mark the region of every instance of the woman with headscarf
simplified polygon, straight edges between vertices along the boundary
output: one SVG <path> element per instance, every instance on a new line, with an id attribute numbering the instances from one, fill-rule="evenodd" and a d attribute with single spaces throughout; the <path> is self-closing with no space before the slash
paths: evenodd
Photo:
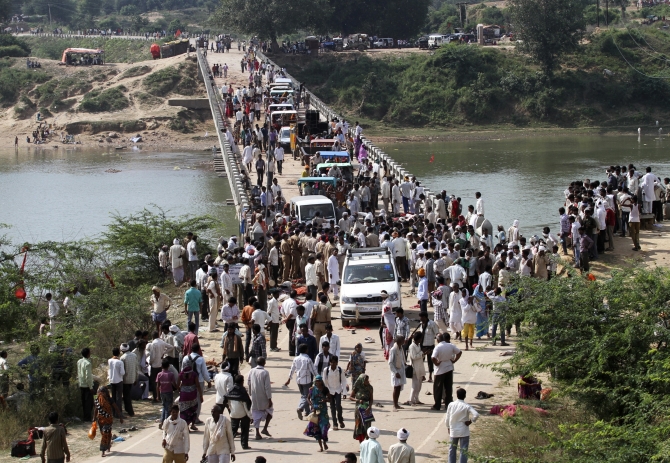
<path id="1" fill-rule="evenodd" d="M 370 384 L 368 375 L 364 373 L 359 375 L 353 387 L 350 399 L 356 402 L 355 421 L 353 437 L 360 442 L 366 439 L 368 430 L 371 424 L 374 420 L 371 407 L 374 400 L 373 395 L 373 386 Z"/>
<path id="2" fill-rule="evenodd" d="M 314 380 L 313 385 L 308 391 L 307 398 L 311 411 L 318 416 L 318 422 L 316 423 L 309 421 L 307 427 L 304 432 L 304 435 L 315 438 L 319 444 L 321 452 L 328 449 L 327 443 L 328 439 L 328 432 L 330 425 L 328 411 L 328 406 L 330 394 L 324 383 L 321 375 L 317 375 Z"/>
<path id="3" fill-rule="evenodd" d="M 189 424 L 192 431 L 198 430 L 194 423 L 197 421 L 198 404 L 203 401 L 203 392 L 201 388 L 198 373 L 193 370 L 192 362 L 188 361 L 179 376 L 180 386 L 179 401 L 180 413 L 180 417 Z"/>
<path id="4" fill-rule="evenodd" d="M 106 387 L 100 385 L 95 401 L 94 418 L 101 435 L 100 449 L 102 453 L 102 457 L 106 457 L 104 453 L 111 450 L 112 434 L 113 414 L 116 413 L 121 417 L 121 411 L 115 402 L 113 402 Z M 120 423 L 123 424 L 123 419 L 119 418 Z"/>
<path id="5" fill-rule="evenodd" d="M 488 328 L 489 326 L 489 318 L 486 309 L 487 298 L 483 288 L 479 283 L 473 292 L 474 302 L 479 305 L 480 309 L 476 317 L 476 337 L 480 340 L 482 336 L 490 337 Z"/>

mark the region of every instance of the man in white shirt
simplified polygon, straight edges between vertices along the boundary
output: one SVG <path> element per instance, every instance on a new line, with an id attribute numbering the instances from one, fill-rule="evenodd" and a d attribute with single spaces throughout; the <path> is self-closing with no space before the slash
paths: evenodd
<path id="1" fill-rule="evenodd" d="M 393 232 L 393 246 L 395 262 L 397 271 L 400 273 L 403 282 L 407 281 L 409 277 L 409 272 L 407 262 L 407 243 L 406 239 L 401 236 L 398 236 L 397 232 Z"/>
<path id="2" fill-rule="evenodd" d="M 402 193 L 400 189 L 398 180 L 395 180 L 394 184 L 391 190 L 392 214 L 398 214 L 400 211 L 400 207 L 403 201 L 403 197 Z"/>
<path id="3" fill-rule="evenodd" d="M 269 326 L 270 332 L 270 348 L 271 352 L 276 352 L 280 350 L 277 345 L 278 332 L 280 321 L 279 303 L 276 297 L 277 291 L 273 289 L 270 293 L 270 297 L 267 303 L 267 309 L 270 320 Z"/>
<path id="4" fill-rule="evenodd" d="M 251 315 L 251 319 L 253 320 L 253 324 L 256 324 L 260 326 L 260 334 L 265 337 L 265 326 L 266 322 L 270 321 L 271 318 L 268 313 L 261 308 L 256 308 Z"/>
<path id="5" fill-rule="evenodd" d="M 52 293 L 47 293 L 45 297 L 48 303 L 48 313 L 50 321 L 50 330 L 52 334 L 55 334 L 55 330 L 57 322 L 57 318 L 60 312 L 60 308 L 57 302 L 53 298 Z"/>
<path id="6" fill-rule="evenodd" d="M 189 279 L 194 279 L 196 272 L 198 268 L 197 241 L 198 236 L 193 235 L 187 246 L 188 255 L 189 267 L 190 272 Z"/>
<path id="7" fill-rule="evenodd" d="M 284 149 L 283 149 L 280 144 L 274 151 L 274 156 L 277 163 L 277 171 L 279 175 L 282 175 L 282 167 L 284 159 Z"/>
<path id="8" fill-rule="evenodd" d="M 226 300 L 233 295 L 233 287 L 232 278 L 229 273 L 229 264 L 223 264 L 223 270 L 220 276 L 220 284 L 223 297 Z"/>
<path id="9" fill-rule="evenodd" d="M 123 377 L 125 374 L 125 367 L 123 362 L 120 358 L 120 348 L 116 347 L 112 349 L 113 357 L 108 360 L 108 379 L 112 389 L 112 401 L 116 403 L 120 416 L 117 416 L 117 409 L 113 410 L 115 417 L 122 418 L 122 401 L 123 381 Z"/>
<path id="10" fill-rule="evenodd" d="M 340 340 L 339 336 L 333 333 L 333 324 L 329 323 L 325 325 L 326 334 L 321 337 L 319 341 L 319 351 L 322 352 L 323 350 L 322 346 L 323 342 L 328 341 L 330 346 L 329 351 L 333 356 L 338 357 L 340 356 Z"/>
<path id="11" fill-rule="evenodd" d="M 179 415 L 179 405 L 174 404 L 171 409 L 170 416 L 162 423 L 163 435 L 162 447 L 166 450 L 162 461 L 184 461 L 188 460 L 188 454 L 190 450 L 190 441 L 188 425 Z"/>
<path id="12" fill-rule="evenodd" d="M 409 211 L 410 200 L 412 192 L 412 183 L 409 182 L 409 178 L 406 176 L 404 180 L 399 186 L 402 196 L 402 200 L 403 210 L 406 215 Z"/>
<path id="13" fill-rule="evenodd" d="M 308 348 L 308 344 L 302 344 L 298 347 L 299 355 L 294 358 L 288 379 L 284 385 L 288 386 L 293 375 L 296 374 L 296 381 L 300 390 L 301 398 L 297 409 L 297 413 L 300 420 L 303 420 L 303 410 L 306 415 L 310 413 L 310 407 L 307 399 L 307 395 L 317 373 L 315 365 L 307 354 Z"/>
<path id="14" fill-rule="evenodd" d="M 324 384 L 328 389 L 331 395 L 330 401 L 331 415 L 333 422 L 333 428 L 337 430 L 339 420 L 339 427 L 344 428 L 343 414 L 341 404 L 342 396 L 346 396 L 347 384 L 347 380 L 343 370 L 338 365 L 338 355 L 330 355 L 329 360 L 329 364 L 323 369 L 321 374 Z"/>
<path id="15" fill-rule="evenodd" d="M 175 286 L 179 286 L 182 282 L 184 278 L 184 273 L 182 257 L 186 250 L 180 244 L 180 240 L 175 238 L 173 241 L 173 245 L 170 248 L 168 254 L 171 262 L 174 284 L 175 282 Z"/>
<path id="16" fill-rule="evenodd" d="M 357 121 L 356 123 L 355 121 L 355 129 L 354 129 L 356 138 L 357 137 L 360 137 L 362 134 L 363 129 L 362 128 Z"/>
<path id="17" fill-rule="evenodd" d="M 294 332 L 297 316 L 297 303 L 295 299 L 297 296 L 297 291 L 292 290 L 288 299 L 284 300 L 281 306 L 281 311 L 285 320 L 287 330 L 289 334 L 289 356 L 295 356 L 295 339 L 292 334 Z"/>
<path id="18" fill-rule="evenodd" d="M 446 412 L 445 421 L 450 437 L 449 454 L 448 463 L 456 463 L 456 456 L 459 445 L 461 450 L 460 459 L 460 463 L 467 463 L 470 432 L 469 426 L 478 419 L 479 415 L 472 406 L 464 402 L 466 395 L 466 390 L 459 388 L 457 391 L 457 401 L 449 404 Z"/>
<path id="19" fill-rule="evenodd" d="M 223 406 L 224 402 L 224 398 L 230 391 L 234 387 L 234 382 L 231 374 L 228 372 L 230 367 L 228 362 L 224 361 L 221 365 L 221 370 L 214 378 L 214 382 L 216 393 L 216 403 Z"/>
<path id="20" fill-rule="evenodd" d="M 444 393 L 445 399 L 445 405 L 449 405 L 453 400 L 453 375 L 454 365 L 460 358 L 462 354 L 460 350 L 454 345 L 450 343 L 450 336 L 447 332 L 443 334 L 438 334 L 436 338 L 438 344 L 434 349 L 431 358 L 433 364 L 437 367 L 434 372 L 433 394 L 434 398 L 434 406 L 430 407 L 434 410 L 440 410 L 442 399 Z"/>
<path id="21" fill-rule="evenodd" d="M 312 300 L 315 301 L 317 297 L 317 286 L 318 284 L 316 272 L 315 257 L 316 256 L 310 255 L 307 260 L 309 261 L 305 267 L 306 284 L 308 293 L 312 294 Z"/>
<path id="22" fill-rule="evenodd" d="M 481 193 L 476 191 L 475 196 L 477 199 L 475 210 L 477 216 L 479 216 L 483 217 L 484 215 L 484 202 L 482 198 L 481 197 Z"/>
<path id="23" fill-rule="evenodd" d="M 329 283 L 333 291 L 334 298 L 337 298 L 339 293 L 339 288 L 337 284 L 340 278 L 339 271 L 338 250 L 333 248 L 331 255 L 328 259 L 327 264 L 327 271 L 329 278 Z"/>
<path id="24" fill-rule="evenodd" d="M 161 339 L 158 332 L 153 332 L 153 340 L 147 344 L 146 351 L 148 357 L 149 355 L 150 371 L 150 375 L 149 380 L 154 402 L 158 402 L 156 379 L 156 377 L 162 368 L 162 358 L 171 346 Z"/>

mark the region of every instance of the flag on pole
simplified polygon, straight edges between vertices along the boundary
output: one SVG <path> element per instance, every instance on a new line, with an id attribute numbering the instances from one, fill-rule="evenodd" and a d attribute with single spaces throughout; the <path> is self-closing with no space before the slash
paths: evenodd
<path id="1" fill-rule="evenodd" d="M 181 35 L 181 31 L 178 29 L 175 34 L 175 37 L 179 37 Z"/>

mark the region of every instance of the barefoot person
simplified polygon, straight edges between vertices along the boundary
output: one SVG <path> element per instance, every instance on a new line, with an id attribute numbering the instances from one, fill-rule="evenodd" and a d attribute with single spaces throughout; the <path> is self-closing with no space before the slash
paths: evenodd
<path id="1" fill-rule="evenodd" d="M 106 457 L 105 453 L 111 450 L 113 415 L 115 410 L 118 416 L 122 416 L 121 411 L 115 402 L 113 402 L 106 387 L 100 386 L 97 397 L 95 401 L 94 419 L 97 423 L 97 426 L 100 431 L 101 437 L 100 449 L 102 453 L 101 457 Z M 123 418 L 119 418 L 120 423 L 123 424 Z"/>
<path id="2" fill-rule="evenodd" d="M 388 362 L 391 371 L 393 391 L 393 402 L 394 410 L 398 410 L 403 408 L 398 403 L 401 390 L 402 390 L 406 382 L 405 369 L 406 366 L 403 348 L 405 338 L 402 336 L 396 336 L 395 340 L 395 344 L 391 349 Z"/>
<path id="3" fill-rule="evenodd" d="M 271 437 L 268 431 L 268 427 L 274 412 L 273 407 L 271 385 L 270 374 L 265 368 L 266 361 L 265 357 L 260 357 L 256 360 L 257 366 L 250 371 L 248 377 L 248 383 L 249 391 L 252 401 L 251 413 L 256 433 L 255 440 L 262 440 L 261 434 Z M 260 428 L 260 424 L 265 419 L 265 424 L 263 430 L 259 432 Z"/>
<path id="4" fill-rule="evenodd" d="M 202 461 L 206 458 L 208 463 L 226 463 L 235 461 L 235 446 L 230 419 L 222 414 L 222 408 L 218 405 L 214 405 L 211 410 L 211 417 L 207 418 L 204 428 Z"/>
<path id="5" fill-rule="evenodd" d="M 328 413 L 329 391 L 325 386 L 321 375 L 316 375 L 313 385 L 309 390 L 307 397 L 311 413 L 317 417 L 316 423 L 310 420 L 304 432 L 306 436 L 314 437 L 319 444 L 320 448 L 319 452 L 323 452 L 324 449 L 328 451 L 328 432 L 330 425 Z"/>

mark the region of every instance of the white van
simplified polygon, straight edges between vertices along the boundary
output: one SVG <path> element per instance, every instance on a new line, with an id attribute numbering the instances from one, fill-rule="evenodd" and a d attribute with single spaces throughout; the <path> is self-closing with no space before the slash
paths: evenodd
<path id="1" fill-rule="evenodd" d="M 330 220 L 336 220 L 336 215 L 333 203 L 330 199 L 322 195 L 310 195 L 308 196 L 299 196 L 291 198 L 290 203 L 291 211 L 294 212 L 299 222 L 307 222 L 312 220 L 318 211 L 321 218 L 325 220 L 322 227 L 329 228 L 330 226 Z"/>
<path id="2" fill-rule="evenodd" d="M 391 305 L 395 308 L 401 307 L 401 296 L 397 270 L 392 256 L 387 248 L 362 248 L 348 250 L 343 267 L 340 285 L 340 305 L 342 326 L 346 327 L 361 320 L 381 320 L 382 310 L 381 290 L 385 290 L 388 294 Z"/>
<path id="3" fill-rule="evenodd" d="M 276 79 L 275 77 L 273 84 L 275 84 L 288 87 L 292 89 L 294 89 L 292 80 L 288 78 L 278 77 Z"/>
<path id="4" fill-rule="evenodd" d="M 444 36 L 441 34 L 430 34 L 428 40 L 428 44 L 429 48 L 437 48 L 441 46 L 444 42 Z"/>

